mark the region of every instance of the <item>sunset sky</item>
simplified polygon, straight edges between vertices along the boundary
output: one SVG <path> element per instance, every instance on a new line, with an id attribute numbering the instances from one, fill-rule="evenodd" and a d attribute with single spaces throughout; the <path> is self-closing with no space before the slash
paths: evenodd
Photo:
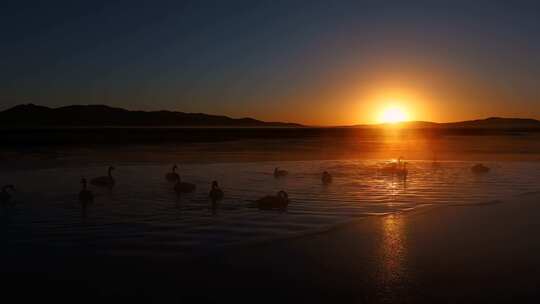
<path id="1" fill-rule="evenodd" d="M 313 1 L 3 1 L 0 5 L 0 110 L 21 103 L 33 103 L 50 106 L 74 104 L 107 104 L 131 109 L 154 110 L 162 109 L 227 115 L 235 117 L 249 116 L 265 120 L 297 122 L 316 125 L 336 125 L 378 122 L 381 111 L 391 106 L 406 109 L 409 119 L 443 122 L 496 116 L 540 118 L 540 5 L 538 1 L 421 1 Z"/>

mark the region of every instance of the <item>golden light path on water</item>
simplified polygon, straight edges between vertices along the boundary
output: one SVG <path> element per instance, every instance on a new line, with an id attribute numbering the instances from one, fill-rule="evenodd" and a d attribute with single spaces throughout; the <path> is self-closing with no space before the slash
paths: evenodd
<path id="1" fill-rule="evenodd" d="M 383 269 L 384 269 L 383 277 L 385 282 L 394 282 L 400 280 L 403 275 L 403 264 L 406 253 L 406 249 L 404 237 L 404 222 L 400 215 L 390 215 L 384 217 L 382 222 L 383 238 L 381 246 L 382 252 Z"/>
<path id="2" fill-rule="evenodd" d="M 401 293 L 396 293 L 396 290 L 400 290 L 405 293 L 407 291 L 401 290 L 407 283 L 406 261 L 407 257 L 407 248 L 405 236 L 405 222 L 400 214 L 392 214 L 383 217 L 380 222 L 382 233 L 382 238 L 379 242 L 378 259 L 376 282 L 378 297 L 388 302 L 395 302 L 403 299 L 396 298 Z"/>

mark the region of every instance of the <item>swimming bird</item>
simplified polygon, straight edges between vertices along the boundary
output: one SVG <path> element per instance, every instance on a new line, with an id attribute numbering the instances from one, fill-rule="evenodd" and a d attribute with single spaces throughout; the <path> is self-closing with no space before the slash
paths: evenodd
<path id="1" fill-rule="evenodd" d="M 176 169 L 178 168 L 176 164 L 174 164 L 173 168 L 172 166 L 172 171 L 167 173 L 166 176 L 166 180 L 170 182 L 175 182 L 179 177 L 178 173 L 176 173 Z"/>
<path id="2" fill-rule="evenodd" d="M 403 177 L 406 178 L 408 174 L 407 163 L 402 161 L 402 157 L 401 157 L 396 161 L 398 162 L 393 162 L 385 164 L 380 170 L 383 173 L 395 175 L 399 177 Z"/>
<path id="3" fill-rule="evenodd" d="M 321 179 L 323 184 L 327 185 L 328 184 L 332 183 L 332 176 L 326 171 L 325 170 L 322 174 Z"/>
<path id="4" fill-rule="evenodd" d="M 213 181 L 212 184 L 212 188 L 209 193 L 209 196 L 211 200 L 211 206 L 212 214 L 215 215 L 217 214 L 218 201 L 222 200 L 224 196 L 224 195 L 223 191 L 219 188 L 217 181 Z"/>
<path id="5" fill-rule="evenodd" d="M 474 173 L 480 174 L 481 173 L 486 173 L 490 171 L 490 168 L 480 163 L 471 167 L 471 171 Z"/>
<path id="6" fill-rule="evenodd" d="M 213 181 L 212 183 L 212 187 L 209 193 L 209 196 L 213 202 L 216 202 L 223 199 L 224 195 L 223 191 L 219 188 L 217 181 Z"/>
<path id="7" fill-rule="evenodd" d="M 115 185 L 115 181 L 113 177 L 112 176 L 112 172 L 115 168 L 111 166 L 108 169 L 108 174 L 107 176 L 103 176 L 97 177 L 92 179 L 90 183 L 95 186 L 102 187 L 106 187 L 111 188 Z"/>
<path id="8" fill-rule="evenodd" d="M 284 191 L 279 191 L 275 196 L 269 195 L 259 199 L 255 201 L 256 204 L 259 209 L 264 210 L 279 209 L 281 210 L 286 209 L 289 203 L 288 194 Z"/>
<path id="9" fill-rule="evenodd" d="M 407 162 L 403 162 L 399 168 L 398 167 L 395 173 L 398 177 L 407 178 L 408 175 Z"/>
<path id="10" fill-rule="evenodd" d="M 442 164 L 439 162 L 436 154 L 434 154 L 432 162 L 432 168 L 433 168 L 437 169 L 442 167 Z"/>
<path id="11" fill-rule="evenodd" d="M 9 202 L 11 199 L 11 195 L 8 190 L 15 191 L 15 187 L 12 185 L 6 185 L 4 186 L 3 186 L 1 191 L 0 192 L 0 203 L 4 204 Z"/>
<path id="12" fill-rule="evenodd" d="M 93 193 L 89 190 L 87 190 L 87 180 L 84 178 L 81 179 L 82 188 L 80 192 L 79 193 L 79 201 L 84 204 L 85 204 L 93 202 L 94 198 L 94 197 Z"/>
<path id="13" fill-rule="evenodd" d="M 184 182 L 182 182 L 180 177 L 179 176 L 174 187 L 175 192 L 178 194 L 185 193 L 189 193 L 194 192 L 196 188 L 195 184 Z"/>
<path id="14" fill-rule="evenodd" d="M 274 174 L 273 172 L 275 178 L 277 178 L 284 177 L 288 175 L 288 171 L 284 170 L 280 170 L 277 166 L 274 170 Z"/>
<path id="15" fill-rule="evenodd" d="M 383 165 L 383 167 L 378 170 L 381 172 L 390 174 L 394 174 L 397 169 L 397 163 L 393 162 L 389 163 L 387 163 Z"/>

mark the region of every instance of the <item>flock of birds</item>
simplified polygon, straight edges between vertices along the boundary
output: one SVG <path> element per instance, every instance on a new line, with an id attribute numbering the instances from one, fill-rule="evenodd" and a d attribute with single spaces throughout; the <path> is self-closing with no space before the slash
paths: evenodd
<path id="1" fill-rule="evenodd" d="M 283 210 L 288 206 L 289 202 L 288 194 L 282 190 L 275 195 L 268 195 L 255 201 L 255 205 L 262 210 L 278 209 Z M 179 167 L 175 164 L 170 172 L 165 174 L 165 179 L 169 182 L 174 182 L 174 187 L 173 189 L 177 195 L 194 192 L 196 189 L 196 185 L 188 182 L 183 182 L 180 176 L 176 171 Z M 115 181 L 112 172 L 115 168 L 111 166 L 108 169 L 108 175 L 94 178 L 90 182 L 93 186 L 108 188 L 110 189 L 114 187 Z M 214 209 L 216 204 L 224 198 L 224 192 L 219 186 L 217 181 L 213 181 L 208 195 L 212 203 Z M 87 180 L 83 177 L 81 181 L 82 188 L 79 194 L 79 201 L 85 205 L 94 201 L 94 196 L 92 192 L 87 189 Z M 274 173 L 274 178 L 280 178 L 288 175 L 288 171 L 275 168 Z M 323 183 L 327 184 L 331 182 L 331 177 L 329 173 L 325 171 L 323 174 L 322 179 Z"/>
<path id="2" fill-rule="evenodd" d="M 262 210 L 278 209 L 283 210 L 288 206 L 290 201 L 287 192 L 282 190 L 273 195 L 268 195 L 254 201 L 255 206 Z M 165 177 L 167 181 L 174 183 L 174 190 L 178 196 L 185 193 L 192 193 L 197 189 L 195 184 L 182 181 L 180 176 L 176 171 L 179 167 L 175 164 L 170 172 L 166 173 Z M 408 176 L 407 162 L 402 161 L 402 157 L 395 162 L 391 162 L 380 168 L 381 172 L 394 175 L 404 179 Z M 112 171 L 116 168 L 109 166 L 107 175 L 94 178 L 90 180 L 90 184 L 99 187 L 112 189 L 115 185 L 115 180 L 112 175 Z M 87 188 L 88 181 L 84 178 L 81 179 L 82 188 L 79 194 L 79 201 L 85 206 L 94 201 L 94 193 Z M 219 186 L 217 181 L 213 181 L 211 185 L 211 189 L 208 196 L 212 202 L 213 210 L 216 204 L 224 198 L 224 192 Z M 12 194 L 15 190 L 14 185 L 4 185 L 0 192 L 0 203 L 3 204 L 10 202 Z M 471 167 L 471 171 L 476 174 L 481 174 L 489 172 L 490 168 L 480 163 Z M 321 176 L 321 180 L 324 185 L 332 184 L 333 178 L 329 172 L 324 171 Z M 273 174 L 274 178 L 282 178 L 288 175 L 288 171 L 279 168 L 275 168 Z"/>
<path id="3" fill-rule="evenodd" d="M 262 210 L 277 209 L 284 210 L 288 205 L 290 201 L 287 192 L 281 190 L 275 195 L 268 195 L 254 201 L 255 206 Z M 173 190 L 179 196 L 186 193 L 192 193 L 197 189 L 195 184 L 182 181 L 181 176 L 176 172 L 179 167 L 175 164 L 170 172 L 165 174 L 165 179 L 174 184 Z M 112 173 L 115 169 L 112 165 L 107 170 L 107 175 L 94 178 L 90 180 L 90 184 L 97 187 L 112 189 L 116 183 Z M 82 188 L 79 193 L 78 197 L 80 202 L 84 206 L 94 201 L 94 195 L 92 191 L 88 189 L 88 182 L 86 178 L 82 178 L 81 181 Z M 208 195 L 212 203 L 213 210 L 216 204 L 224 198 L 224 192 L 219 186 L 217 181 L 213 181 Z M 0 196 L 0 202 L 3 205 L 9 202 L 15 189 L 14 185 L 6 185 L 1 189 Z M 281 178 L 288 175 L 288 171 L 275 168 L 274 173 L 274 178 Z M 323 184 L 328 184 L 333 180 L 329 173 L 325 171 L 322 176 L 322 180 Z"/>

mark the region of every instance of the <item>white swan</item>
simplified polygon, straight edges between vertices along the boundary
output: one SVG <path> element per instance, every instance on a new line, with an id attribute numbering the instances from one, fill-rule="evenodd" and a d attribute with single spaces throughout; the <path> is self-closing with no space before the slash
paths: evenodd
<path id="1" fill-rule="evenodd" d="M 408 162 L 402 162 L 402 158 L 400 157 L 397 162 L 392 162 L 384 165 L 380 170 L 383 173 L 395 175 L 399 177 L 403 177 L 406 178 L 408 174 L 407 163 Z"/>
<path id="2" fill-rule="evenodd" d="M 403 162 L 400 168 L 397 169 L 395 173 L 398 177 L 407 178 L 408 175 L 407 162 Z"/>
<path id="3" fill-rule="evenodd" d="M 224 195 L 223 191 L 219 188 L 217 181 L 213 181 L 212 183 L 212 187 L 209 193 L 209 196 L 213 202 L 216 202 L 223 199 Z"/>
<path id="4" fill-rule="evenodd" d="M 84 178 L 81 179 L 82 188 L 80 192 L 79 193 L 79 201 L 84 204 L 90 203 L 93 202 L 94 198 L 94 197 L 93 193 L 89 190 L 87 188 L 87 180 Z"/>
<path id="5" fill-rule="evenodd" d="M 111 188 L 115 185 L 115 181 L 113 177 L 112 176 L 112 172 L 115 168 L 111 166 L 108 169 L 108 174 L 107 176 L 103 176 L 97 177 L 92 179 L 90 183 L 95 186 L 102 187 L 106 187 Z"/>
<path id="6" fill-rule="evenodd" d="M 179 176 L 174 187 L 175 192 L 179 195 L 179 194 L 184 193 L 189 193 L 194 192 L 196 188 L 195 184 L 184 182 L 182 182 L 180 177 Z"/>
<path id="7" fill-rule="evenodd" d="M 275 178 L 277 178 L 284 177 L 288 175 L 288 171 L 284 170 L 280 170 L 277 166 L 274 170 L 274 174 L 273 172 Z"/>
<path id="8" fill-rule="evenodd" d="M 3 186 L 1 191 L 0 192 L 0 203 L 5 204 L 3 203 L 8 203 L 11 199 L 11 195 L 8 190 L 13 191 L 15 191 L 15 187 L 12 185 L 6 185 L 4 186 Z"/>
<path id="9" fill-rule="evenodd" d="M 259 199 L 255 201 L 256 204 L 259 209 L 264 210 L 278 209 L 282 210 L 288 207 L 289 201 L 288 194 L 284 191 L 279 191 L 275 196 L 269 195 Z"/>
<path id="10" fill-rule="evenodd" d="M 178 173 L 176 173 L 176 170 L 178 167 L 175 163 L 173 167 L 172 166 L 172 171 L 167 173 L 166 176 L 166 180 L 170 182 L 175 182 L 179 177 Z"/>
<path id="11" fill-rule="evenodd" d="M 327 171 L 324 171 L 322 174 L 321 179 L 323 184 L 327 185 L 328 184 L 332 183 L 333 178 L 332 177 Z"/>
<path id="12" fill-rule="evenodd" d="M 481 173 L 486 173 L 490 171 L 490 168 L 480 163 L 471 167 L 471 171 L 474 173 L 480 174 Z"/>

